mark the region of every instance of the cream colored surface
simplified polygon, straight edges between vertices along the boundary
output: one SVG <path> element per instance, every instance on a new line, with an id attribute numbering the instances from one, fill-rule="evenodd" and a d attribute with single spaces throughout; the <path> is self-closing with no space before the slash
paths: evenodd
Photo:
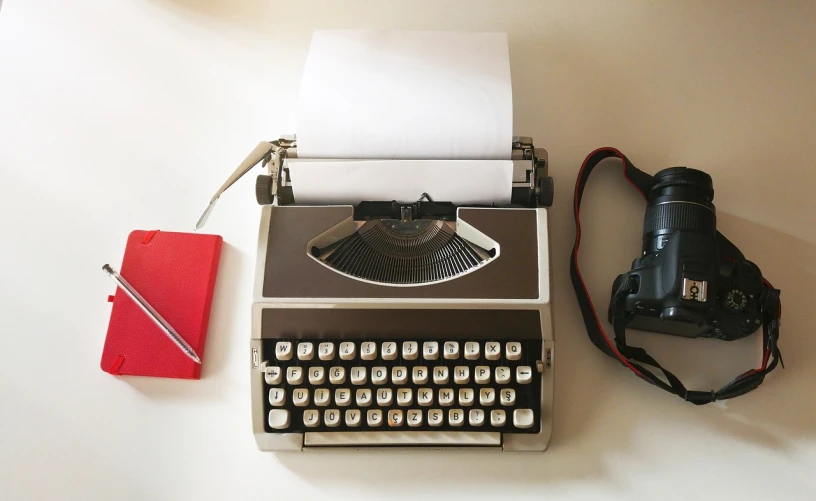
<path id="1" fill-rule="evenodd" d="M 2 241 L 0 248 L 0 381 L 1 409 L 0 485 L 5 499 L 400 499 L 404 498 L 531 499 L 812 499 L 816 484 L 816 219 L 812 146 L 816 128 L 816 5 L 812 2 L 514 1 L 310 2 L 158 0 L 76 1 L 6 0 L 0 12 L 0 145 Z M 240 182 L 223 197 L 205 229 L 225 236 L 225 245 L 201 382 L 113 378 L 98 369 L 109 309 L 104 297 L 113 291 L 100 266 L 120 259 L 127 233 L 134 228 L 191 229 L 211 194 L 258 140 L 294 131 L 296 93 L 312 29 L 340 27 L 509 31 L 516 131 L 548 149 L 557 189 L 552 225 L 557 362 L 555 431 L 550 451 L 538 456 L 377 453 L 278 456 L 256 452 L 251 430 L 248 377 L 251 290 L 258 217 L 251 178 Z M 714 179 L 720 226 L 784 293 L 783 347 L 787 369 L 772 374 L 762 389 L 735 401 L 697 408 L 649 387 L 596 350 L 586 338 L 568 278 L 567 262 L 575 227 L 570 213 L 575 175 L 585 155 L 602 144 L 618 146 L 647 172 L 682 163 L 709 171 Z M 612 164 L 595 175 L 587 190 L 582 263 L 599 309 L 605 311 L 610 283 L 638 253 L 643 206 Z M 646 335 L 633 338 L 705 388 L 753 364 L 756 339 L 731 345 Z"/>

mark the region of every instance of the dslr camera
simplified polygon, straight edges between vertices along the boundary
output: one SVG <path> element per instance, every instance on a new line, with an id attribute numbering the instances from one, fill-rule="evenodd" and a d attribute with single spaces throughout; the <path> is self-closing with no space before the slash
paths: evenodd
<path id="1" fill-rule="evenodd" d="M 712 178 L 704 172 L 682 166 L 659 171 L 649 192 L 643 227 L 642 255 L 633 261 L 631 270 L 617 277 L 613 285 L 613 298 L 609 310 L 609 319 L 622 318 L 626 327 L 687 337 L 705 337 L 733 340 L 747 336 L 762 326 L 763 279 L 759 267 L 743 258 L 735 246 L 717 232 Z"/>

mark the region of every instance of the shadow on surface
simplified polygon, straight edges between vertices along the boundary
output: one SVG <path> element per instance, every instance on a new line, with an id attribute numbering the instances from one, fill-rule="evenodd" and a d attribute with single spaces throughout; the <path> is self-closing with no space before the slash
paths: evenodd
<path id="1" fill-rule="evenodd" d="M 330 485 L 366 485 L 384 492 L 405 485 L 405 472 L 429 485 L 470 486 L 555 483 L 607 476 L 608 465 L 634 448 L 632 435 L 643 420 L 660 421 L 665 432 L 688 423 L 705 426 L 734 441 L 782 451 L 790 449 L 795 441 L 816 435 L 816 406 L 812 398 L 816 385 L 816 345 L 809 336 L 816 321 L 814 304 L 816 247 L 792 235 L 721 212 L 718 225 L 782 292 L 784 311 L 780 344 L 788 369 L 772 372 L 760 389 L 736 400 L 697 407 L 645 384 L 600 352 L 588 342 L 569 280 L 567 261 L 574 233 L 570 208 L 577 165 L 563 165 L 560 159 L 578 157 L 596 146 L 568 142 L 567 149 L 551 155 L 551 173 L 556 179 L 557 198 L 551 221 L 553 281 L 556 333 L 556 385 L 555 426 L 550 452 L 543 454 L 498 455 L 457 453 L 443 454 L 378 452 L 310 454 L 277 454 L 280 463 L 309 482 Z M 559 133 L 544 126 L 567 128 L 575 137 L 626 137 L 598 130 L 634 123 L 628 106 L 638 101 L 641 91 L 624 69 L 612 67 L 616 62 L 603 59 L 577 35 L 532 29 L 529 35 L 511 37 L 515 123 L 518 133 L 532 136 L 546 149 L 559 146 L 544 143 Z M 617 172 L 593 176 L 594 183 L 604 179 L 615 194 L 603 199 L 598 220 L 588 226 L 583 258 L 595 280 L 590 289 L 600 312 L 605 310 L 613 277 L 626 270 L 639 249 L 643 206 Z M 733 343 L 634 333 L 633 339 L 700 390 L 712 387 L 753 365 L 758 350 L 756 336 Z M 230 3 L 188 0 L 153 0 L 154 4 L 190 17 L 225 23 L 258 33 L 269 33 L 274 20 L 288 14 L 298 22 L 276 22 L 276 36 L 306 40 L 309 34 L 300 26 L 308 16 L 303 6 L 291 5 L 284 15 L 280 3 L 245 0 Z M 426 25 L 402 26 L 398 15 L 389 25 L 377 24 L 381 29 L 396 26 L 407 29 L 459 29 L 465 21 L 428 16 Z M 367 14 L 344 11 L 338 3 L 334 26 L 313 26 L 343 28 L 372 25 Z M 644 139 L 639 144 L 639 155 L 660 161 L 668 152 L 665 143 Z M 497 16 L 498 21 L 469 29 L 501 30 L 508 16 Z M 547 120 L 547 114 L 559 117 L 557 125 Z M 655 134 L 660 135 L 660 123 L 654 123 Z M 629 219 L 618 222 L 619 211 Z M 711 370 L 711 377 L 697 374 Z"/>
<path id="2" fill-rule="evenodd" d="M 561 330 L 557 346 L 556 411 L 554 438 L 547 454 L 526 454 L 504 455 L 459 453 L 329 452 L 325 454 L 278 454 L 279 462 L 302 477 L 327 483 L 354 484 L 363 474 L 372 487 L 386 489 L 401 482 L 406 470 L 428 482 L 466 482 L 471 488 L 485 485 L 525 483 L 542 485 L 605 476 L 607 462 L 631 449 L 629 441 L 634 428 L 650 410 L 668 429 L 694 423 L 715 429 L 717 435 L 732 437 L 736 441 L 781 451 L 791 450 L 797 440 L 816 436 L 816 406 L 811 397 L 816 389 L 816 351 L 808 333 L 816 321 L 812 305 L 816 279 L 808 268 L 816 259 L 816 247 L 794 237 L 727 214 L 720 214 L 720 226 L 727 235 L 761 236 L 744 243 L 735 237 L 748 258 L 764 264 L 763 271 L 783 292 L 784 316 L 781 344 L 787 368 L 773 372 L 758 390 L 734 400 L 698 407 L 644 384 L 589 345 L 582 331 L 570 335 Z M 655 346 L 668 342 L 658 357 L 669 367 L 699 360 L 695 370 L 715 367 L 726 380 L 745 369 L 744 364 L 751 364 L 758 346 L 754 334 L 732 360 L 728 343 L 712 340 L 689 340 L 658 336 L 650 338 Z M 779 247 L 798 258 L 783 262 L 777 259 Z M 560 305 L 570 301 L 569 293 L 559 296 Z M 603 298 L 596 301 L 605 307 L 607 300 Z M 632 394 L 622 394 L 621 387 Z"/>

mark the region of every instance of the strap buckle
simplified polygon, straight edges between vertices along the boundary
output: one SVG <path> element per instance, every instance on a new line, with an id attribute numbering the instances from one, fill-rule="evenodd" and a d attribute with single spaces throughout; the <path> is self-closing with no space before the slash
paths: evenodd
<path id="1" fill-rule="evenodd" d="M 716 401 L 717 397 L 715 391 L 686 391 L 684 398 L 687 401 L 692 403 L 696 405 L 701 405 L 710 403 Z"/>

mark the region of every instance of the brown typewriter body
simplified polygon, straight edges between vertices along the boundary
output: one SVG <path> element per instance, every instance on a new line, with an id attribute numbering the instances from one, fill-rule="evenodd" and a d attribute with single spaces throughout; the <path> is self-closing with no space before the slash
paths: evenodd
<path id="1" fill-rule="evenodd" d="M 449 450 L 542 451 L 547 449 L 552 431 L 554 347 L 550 284 L 547 208 L 458 208 L 452 226 L 490 237 L 494 256 L 470 271 L 428 283 L 388 284 L 352 276 L 315 259 L 313 247 L 319 236 L 353 224 L 354 206 L 302 206 L 292 204 L 262 208 L 252 318 L 252 380 L 253 426 L 257 444 L 261 450 L 321 450 L 339 448 L 390 448 Z M 462 407 L 454 397 L 454 405 L 442 407 L 437 399 L 423 408 L 413 401 L 404 410 L 423 413 L 430 419 L 430 408 L 438 408 L 447 416 L 460 406 L 466 416 L 477 407 L 484 410 L 486 419 L 497 409 L 504 412 L 509 426 L 471 425 L 466 419 L 461 429 L 401 426 L 386 420 L 386 410 L 403 411 L 395 402 L 383 407 L 382 427 L 349 427 L 344 420 L 335 430 L 324 423 L 313 431 L 299 423 L 307 414 L 290 403 L 297 390 L 310 390 L 312 397 L 321 385 L 331 390 L 369 388 L 375 392 L 382 387 L 403 388 L 389 380 L 382 386 L 372 384 L 375 365 L 392 370 L 404 365 L 408 370 L 417 365 L 431 369 L 445 365 L 452 370 L 470 367 L 469 385 L 445 384 L 405 384 L 417 394 L 424 387 L 458 389 L 467 385 L 477 393 L 484 388 L 502 389 L 495 378 L 487 384 L 475 384 L 475 370 L 495 372 L 501 363 L 532 368 L 532 384 L 517 391 L 518 398 L 525 394 L 528 408 L 534 407 L 535 425 L 525 429 L 512 429 L 514 407 L 495 405 Z M 419 347 L 435 342 L 441 347 L 454 343 L 462 348 L 475 341 L 485 351 L 488 342 L 498 343 L 503 351 L 516 342 L 525 349 L 521 362 L 485 361 L 486 352 L 480 360 L 466 361 L 464 353 L 450 361 L 443 352 L 433 360 L 425 360 L 423 352 L 417 359 L 382 361 L 383 352 L 370 362 L 360 362 L 361 353 L 347 363 L 337 358 L 324 361 L 316 355 L 301 361 L 297 351 L 304 342 L 316 350 L 326 342 L 337 348 L 349 341 L 360 351 L 364 342 L 372 342 L 382 351 L 388 342 L 401 343 L 415 341 Z M 342 365 L 350 372 L 357 364 L 370 372 L 365 384 L 308 384 L 310 369 L 329 371 Z M 285 392 L 291 414 L 288 429 L 273 429 L 269 412 L 279 409 L 269 404 L 268 393 L 275 388 Z M 335 407 L 340 414 L 357 409 L 364 414 L 378 406 L 359 407 L 353 397 L 350 406 L 337 405 L 333 394 L 326 408 L 315 408 L 319 420 Z M 275 361 L 275 347 L 280 343 L 291 343 L 293 354 L 289 361 Z M 288 368 L 297 366 L 304 370 L 304 382 L 287 385 Z M 269 366 L 282 373 L 281 384 L 268 384 Z"/>

